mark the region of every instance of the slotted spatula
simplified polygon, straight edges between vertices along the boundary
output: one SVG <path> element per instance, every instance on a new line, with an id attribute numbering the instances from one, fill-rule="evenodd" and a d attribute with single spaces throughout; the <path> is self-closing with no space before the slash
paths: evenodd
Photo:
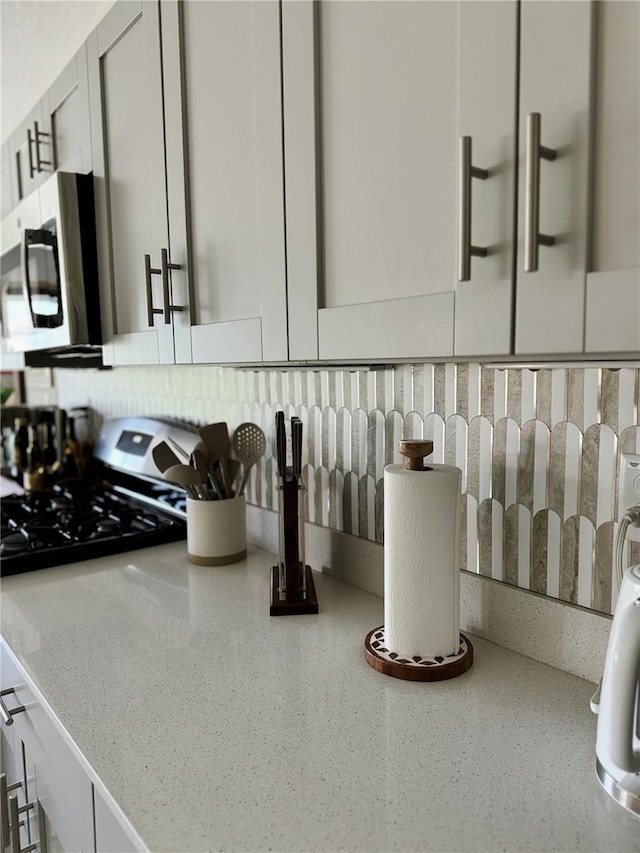
<path id="1" fill-rule="evenodd" d="M 243 495 L 251 468 L 264 453 L 266 448 L 266 439 L 263 430 L 254 423 L 247 422 L 238 426 L 233 435 L 233 449 L 236 457 L 242 463 L 243 471 L 237 493 L 239 495 Z"/>

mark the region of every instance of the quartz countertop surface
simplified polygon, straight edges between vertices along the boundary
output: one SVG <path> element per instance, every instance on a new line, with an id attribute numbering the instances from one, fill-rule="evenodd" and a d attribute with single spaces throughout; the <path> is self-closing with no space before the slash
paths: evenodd
<path id="1" fill-rule="evenodd" d="M 246 562 L 211 569 L 188 564 L 183 542 L 5 578 L 2 584 L 2 634 L 100 781 L 150 850 L 399 851 L 640 851 L 640 822 L 608 798 L 596 781 L 594 767 L 596 720 L 588 705 L 595 685 L 474 637 L 475 661 L 469 672 L 453 680 L 427 684 L 397 680 L 374 671 L 363 659 L 363 642 L 367 632 L 383 622 L 383 599 L 317 573 L 319 615 L 269 617 L 269 573 L 273 555 L 252 547 Z"/>

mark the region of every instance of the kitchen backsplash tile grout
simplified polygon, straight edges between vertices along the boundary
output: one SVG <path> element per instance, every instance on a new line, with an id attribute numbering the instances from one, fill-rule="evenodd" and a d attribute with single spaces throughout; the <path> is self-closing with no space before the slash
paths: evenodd
<path id="1" fill-rule="evenodd" d="M 500 369 L 471 364 L 406 364 L 374 370 L 258 370 L 197 366 L 118 368 L 112 371 L 56 371 L 60 406 L 91 405 L 98 420 L 125 415 L 170 415 L 201 422 L 226 419 L 232 428 L 247 419 L 259 423 L 268 435 L 268 452 L 251 473 L 248 500 L 267 509 L 275 509 L 273 423 L 276 409 L 301 416 L 307 438 L 303 462 L 307 491 L 304 503 L 309 521 L 375 541 L 383 541 L 383 466 L 398 460 L 397 441 L 404 436 L 434 440 L 434 461 L 455 464 L 463 469 L 464 513 L 462 568 L 608 614 L 617 593 L 613 572 L 613 550 L 617 526 L 617 479 L 621 452 L 640 452 L 639 415 L 640 369 L 606 367 L 523 369 Z M 640 562 L 640 544 L 628 545 L 626 562 Z"/>

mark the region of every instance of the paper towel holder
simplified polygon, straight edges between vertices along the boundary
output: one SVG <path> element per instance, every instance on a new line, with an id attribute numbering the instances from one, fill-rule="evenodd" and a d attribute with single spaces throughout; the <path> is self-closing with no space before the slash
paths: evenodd
<path id="1" fill-rule="evenodd" d="M 399 653 L 389 647 L 385 637 L 385 625 L 373 629 L 367 634 L 364 645 L 365 659 L 369 665 L 379 672 L 400 679 L 425 682 L 445 680 L 456 677 L 468 671 L 473 663 L 473 646 L 465 634 L 459 633 L 459 645 L 451 654 L 418 655 L 408 655 Z M 432 453 L 434 445 L 432 440 L 399 440 L 398 445 L 399 453 L 406 458 L 406 470 L 418 472 L 434 471 L 433 468 L 424 465 L 424 458 Z"/>
<path id="2" fill-rule="evenodd" d="M 423 464 L 423 458 L 433 453 L 434 443 L 430 440 L 400 440 L 398 444 L 399 453 L 405 457 L 407 461 L 406 467 L 410 470 L 419 471 L 432 470 Z"/>
<path id="3" fill-rule="evenodd" d="M 467 637 L 461 633 L 459 650 L 452 655 L 444 656 L 423 657 L 419 656 L 405 657 L 395 653 L 385 646 L 384 626 L 379 626 L 368 633 L 365 639 L 364 648 L 366 662 L 377 671 L 386 675 L 405 680 L 426 682 L 446 680 L 459 676 L 468 671 L 473 663 L 473 646 Z"/>

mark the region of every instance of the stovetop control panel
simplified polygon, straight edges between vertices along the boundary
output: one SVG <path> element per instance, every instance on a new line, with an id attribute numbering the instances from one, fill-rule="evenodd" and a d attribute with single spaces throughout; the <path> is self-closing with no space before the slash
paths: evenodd
<path id="1" fill-rule="evenodd" d="M 163 440 L 173 449 L 180 460 L 186 463 L 191 453 L 201 439 L 195 428 L 183 422 L 162 418 L 126 417 L 109 420 L 103 424 L 94 452 L 95 457 L 108 466 L 130 475 L 158 480 L 162 478 L 152 457 L 152 449 Z"/>

